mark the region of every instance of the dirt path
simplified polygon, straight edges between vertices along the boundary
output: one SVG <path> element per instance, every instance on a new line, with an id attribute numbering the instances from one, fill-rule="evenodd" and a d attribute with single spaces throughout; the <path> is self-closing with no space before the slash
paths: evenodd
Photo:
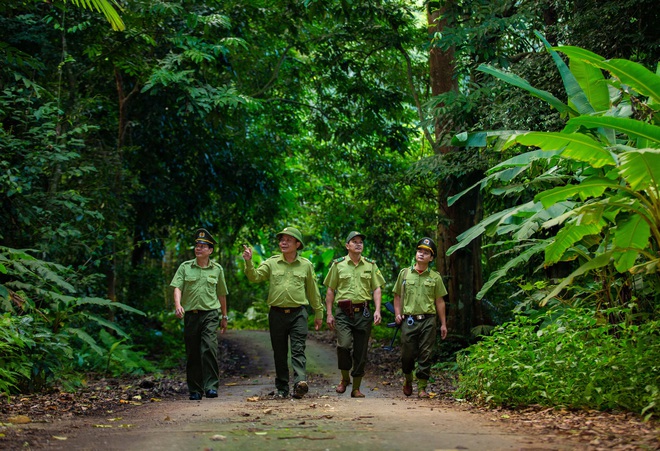
<path id="1" fill-rule="evenodd" d="M 289 450 L 294 449 L 317 450 L 447 450 L 452 449 L 485 450 L 579 449 L 578 445 L 553 436 L 534 436 L 513 432 L 481 415 L 469 412 L 437 399 L 423 400 L 403 397 L 399 386 L 388 385 L 375 374 L 363 382 L 364 399 L 352 399 L 349 394 L 338 395 L 334 390 L 337 376 L 335 351 L 333 347 L 313 340 L 308 341 L 308 366 L 310 389 L 308 396 L 301 400 L 269 400 L 266 395 L 275 388 L 269 337 L 267 332 L 230 331 L 221 338 L 244 350 L 248 363 L 241 369 L 242 375 L 224 381 L 225 385 L 220 387 L 219 398 L 190 401 L 182 395 L 180 399 L 129 406 L 124 411 L 109 413 L 103 417 L 80 417 L 48 423 L 32 423 L 22 427 L 38 430 L 50 438 L 44 444 L 47 449 L 76 450 L 208 450 L 212 449 L 241 450 Z"/>

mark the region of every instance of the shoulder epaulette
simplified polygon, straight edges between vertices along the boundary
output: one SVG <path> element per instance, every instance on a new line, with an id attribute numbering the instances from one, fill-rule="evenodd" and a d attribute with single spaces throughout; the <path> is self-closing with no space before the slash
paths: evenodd
<path id="1" fill-rule="evenodd" d="M 367 257 L 363 257 L 363 259 L 369 263 L 374 264 L 375 264 L 375 260 L 372 259 Z"/>
<path id="2" fill-rule="evenodd" d="M 343 256 L 338 258 L 337 258 L 333 260 L 333 263 L 339 263 L 345 260 L 345 257 Z"/>

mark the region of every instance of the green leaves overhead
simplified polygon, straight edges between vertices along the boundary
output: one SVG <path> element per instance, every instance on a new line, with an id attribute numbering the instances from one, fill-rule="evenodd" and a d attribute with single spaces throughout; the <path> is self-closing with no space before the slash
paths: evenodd
<path id="1" fill-rule="evenodd" d="M 121 10 L 121 7 L 116 0 L 60 0 L 64 3 L 70 2 L 78 6 L 91 10 L 101 11 L 116 32 L 125 30 L 125 25 L 115 8 Z"/>

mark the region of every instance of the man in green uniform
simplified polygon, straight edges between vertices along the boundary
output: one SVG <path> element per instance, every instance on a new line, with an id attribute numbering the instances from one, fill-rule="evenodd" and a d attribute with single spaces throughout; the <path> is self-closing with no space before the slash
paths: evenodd
<path id="1" fill-rule="evenodd" d="M 298 251 L 303 249 L 304 243 L 300 231 L 294 227 L 287 227 L 277 235 L 281 254 L 275 255 L 266 260 L 256 269 L 252 263 L 252 248 L 244 246 L 245 273 L 249 281 L 255 283 L 270 281 L 267 303 L 271 307 L 268 315 L 271 343 L 273 348 L 276 373 L 276 398 L 286 398 L 289 394 L 289 376 L 288 361 L 289 339 L 291 344 L 291 363 L 294 373 L 293 397 L 300 399 L 308 392 L 305 349 L 308 330 L 307 325 L 308 313 L 305 306 L 310 304 L 315 313 L 315 329 L 320 330 L 323 318 L 323 307 L 318 289 L 314 267 L 310 261 L 298 255 Z"/>
<path id="2" fill-rule="evenodd" d="M 380 271 L 374 261 L 362 256 L 365 236 L 357 231 L 351 231 L 346 238 L 346 248 L 349 256 L 339 258 L 334 261 L 324 281 L 324 285 L 328 288 L 326 294 L 327 317 L 326 322 L 330 329 L 337 331 L 337 346 L 338 366 L 341 372 L 341 380 L 336 389 L 336 393 L 344 393 L 351 382 L 350 375 L 353 379 L 352 398 L 364 398 L 360 390 L 361 381 L 365 373 L 365 367 L 367 358 L 368 342 L 373 324 L 379 324 L 381 320 L 381 288 L 385 282 Z M 369 307 L 369 300 L 374 299 L 373 322 Z M 334 317 L 332 312 L 335 305 L 337 306 Z"/>
<path id="3" fill-rule="evenodd" d="M 186 371 L 190 400 L 200 400 L 203 392 L 208 398 L 216 398 L 219 381 L 217 328 L 221 327 L 222 334 L 227 330 L 227 307 L 226 303 L 227 289 L 222 266 L 210 260 L 216 241 L 206 229 L 198 229 L 195 235 L 195 259 L 184 262 L 180 265 L 170 285 L 174 288 L 175 315 L 184 319 L 184 338 L 187 358 Z"/>
<path id="4" fill-rule="evenodd" d="M 445 303 L 443 298 L 447 293 L 445 286 L 439 273 L 429 268 L 437 252 L 436 243 L 430 238 L 424 237 L 417 244 L 415 263 L 412 267 L 405 268 L 400 272 L 394 288 L 394 299 L 395 321 L 401 325 L 402 371 L 405 377 L 403 392 L 406 396 L 412 395 L 412 373 L 417 359 L 418 397 L 423 398 L 429 398 L 426 389 L 430 373 L 432 352 L 435 344 L 437 331 L 437 318 L 440 319 L 442 340 L 446 338 L 447 332 L 445 313 Z"/>

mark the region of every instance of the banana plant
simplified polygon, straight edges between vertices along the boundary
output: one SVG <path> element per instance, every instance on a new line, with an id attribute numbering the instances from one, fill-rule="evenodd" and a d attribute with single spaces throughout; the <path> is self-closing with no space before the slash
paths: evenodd
<path id="1" fill-rule="evenodd" d="M 510 240 L 500 241 L 494 245 L 515 245 L 518 254 L 492 275 L 476 297 L 481 297 L 513 268 L 526 264 L 532 256 L 543 253 L 545 267 L 564 261 L 578 261 L 577 269 L 548 292 L 541 301 L 541 306 L 555 298 L 577 278 L 590 272 L 605 270 L 620 274 L 629 273 L 657 285 L 660 274 L 660 114 L 660 76 L 637 63 L 623 59 L 606 59 L 585 49 L 570 46 L 552 47 L 539 35 L 561 73 L 568 100 L 565 104 L 548 92 L 537 89 L 521 78 L 493 67 L 481 66 L 481 70 L 522 89 L 544 100 L 569 119 L 561 132 L 503 131 L 456 135 L 454 144 L 460 146 L 484 146 L 498 139 L 503 150 L 518 145 L 531 149 L 490 169 L 483 180 L 448 200 L 451 205 L 466 192 L 479 186 L 484 189 L 496 180 L 513 190 L 515 178 L 542 162 L 546 171 L 526 182 L 528 187 L 538 187 L 538 193 L 528 202 L 491 215 L 458 237 L 458 243 L 448 250 L 449 255 L 483 234 L 491 236 L 509 236 Z M 558 52 L 568 56 L 570 67 L 566 65 Z M 550 228 L 560 230 L 548 238 Z"/>

